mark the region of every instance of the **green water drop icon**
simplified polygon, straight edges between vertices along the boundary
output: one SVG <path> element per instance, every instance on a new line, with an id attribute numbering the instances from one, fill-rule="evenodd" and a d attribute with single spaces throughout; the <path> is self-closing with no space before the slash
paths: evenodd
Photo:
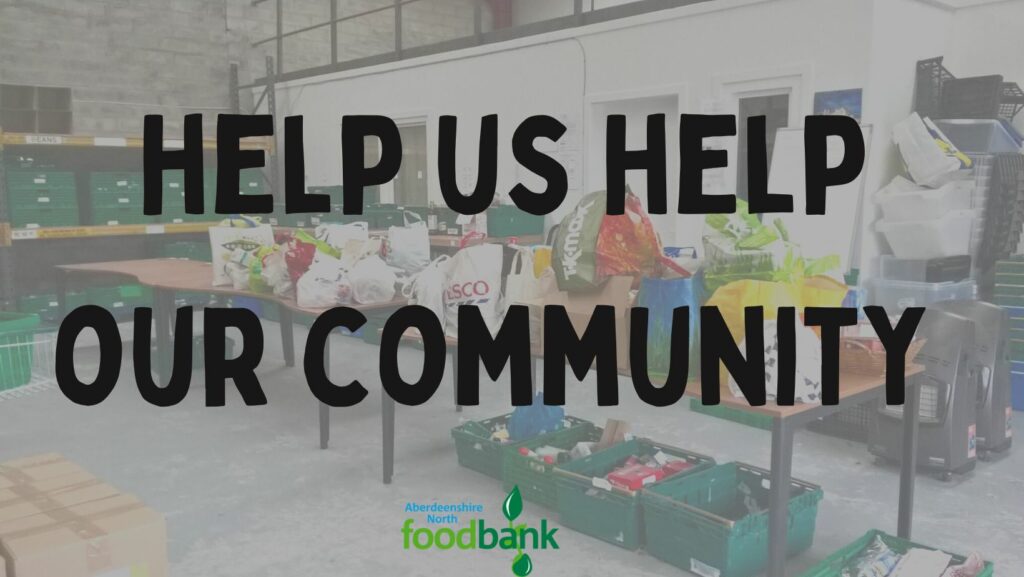
<path id="1" fill-rule="evenodd" d="M 529 555 L 525 553 L 520 553 L 513 562 L 512 567 L 513 573 L 518 577 L 525 577 L 531 573 L 533 568 L 532 561 Z"/>
<path id="2" fill-rule="evenodd" d="M 504 515 L 510 522 L 517 518 L 521 513 L 523 509 L 522 497 L 517 485 L 508 493 L 505 499 L 502 508 Z"/>

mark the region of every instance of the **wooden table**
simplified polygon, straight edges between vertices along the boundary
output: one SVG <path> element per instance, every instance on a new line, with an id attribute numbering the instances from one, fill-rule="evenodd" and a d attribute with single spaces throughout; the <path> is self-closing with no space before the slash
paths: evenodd
<path id="1" fill-rule="evenodd" d="M 869 401 L 885 398 L 885 377 L 853 373 L 840 373 L 840 402 L 836 405 L 797 404 L 790 406 L 780 406 L 770 402 L 764 406 L 756 407 L 749 405 L 745 399 L 736 397 L 724 383 L 720 395 L 720 403 L 726 407 L 770 417 L 772 422 L 771 439 L 769 510 L 769 557 L 767 569 L 767 577 L 785 577 L 788 519 L 789 488 L 792 480 L 792 458 L 795 432 L 812 422 Z M 902 457 L 899 486 L 897 535 L 904 539 L 911 539 L 916 467 L 919 418 L 920 386 L 918 378 L 906 378 L 907 388 L 904 407 Z M 384 431 L 394 430 L 394 401 L 385 395 L 382 415 Z M 701 398 L 701 382 L 689 381 L 686 388 L 686 396 Z M 420 335 L 407 333 L 402 340 L 413 345 L 423 342 Z M 457 367 L 456 339 L 445 337 Z M 913 377 L 924 371 L 923 367 L 915 365 L 907 368 L 906 377 Z M 533 348 L 532 363 L 543 356 L 543 351 Z M 453 377 L 456 400 L 458 389 L 458 373 L 453 369 Z M 383 454 L 393 456 L 393 446 L 385 446 Z M 393 472 L 393 461 L 384 465 L 385 470 Z M 393 435 L 385 435 L 385 443 L 393 442 Z M 623 370 L 619 374 L 630 377 L 629 371 Z"/>
<path id="2" fill-rule="evenodd" d="M 196 292 L 230 296 L 243 296 L 276 304 L 279 308 L 279 321 L 285 366 L 295 366 L 294 333 L 295 315 L 316 316 L 329 309 L 300 307 L 293 299 L 286 299 L 270 294 L 235 289 L 228 286 L 212 286 L 213 270 L 210 263 L 179 259 L 164 258 L 61 265 L 57 266 L 57 290 L 61 316 L 65 314 L 68 277 L 72 275 L 81 276 L 129 278 L 153 289 L 153 311 L 156 339 L 158 374 L 165 385 L 170 374 L 172 333 L 171 318 L 174 312 L 174 293 L 179 292 Z M 348 306 L 364 313 L 368 320 L 363 330 L 372 343 L 378 334 L 378 328 L 392 311 L 406 304 L 406 299 L 398 298 L 386 303 Z M 319 402 L 320 447 L 324 449 L 328 448 L 330 433 L 330 406 Z M 327 346 L 324 353 L 325 370 L 329 373 L 331 347 Z"/>

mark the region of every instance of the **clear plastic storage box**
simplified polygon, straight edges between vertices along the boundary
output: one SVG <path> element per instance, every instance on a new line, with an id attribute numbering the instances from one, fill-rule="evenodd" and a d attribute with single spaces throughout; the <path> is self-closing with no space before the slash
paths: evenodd
<path id="1" fill-rule="evenodd" d="M 976 283 L 972 279 L 959 282 L 931 283 L 889 280 L 876 278 L 869 280 L 867 284 L 869 304 L 884 307 L 889 314 L 900 313 L 907 308 L 927 306 L 934 303 L 949 300 L 974 300 L 976 291 Z"/>
<path id="2" fill-rule="evenodd" d="M 952 210 L 972 209 L 972 194 L 974 187 L 974 180 L 957 180 L 948 183 L 939 188 L 920 187 L 902 176 L 898 176 L 875 195 L 875 199 L 881 208 L 885 219 L 892 221 L 912 221 L 933 219 L 942 217 Z"/>
<path id="3" fill-rule="evenodd" d="M 902 221 L 878 220 L 875 225 L 877 231 L 883 233 L 896 257 L 910 259 L 923 259 L 970 254 L 973 227 L 975 215 L 974 210 L 953 210 L 940 218 L 928 220 L 910 220 Z"/>

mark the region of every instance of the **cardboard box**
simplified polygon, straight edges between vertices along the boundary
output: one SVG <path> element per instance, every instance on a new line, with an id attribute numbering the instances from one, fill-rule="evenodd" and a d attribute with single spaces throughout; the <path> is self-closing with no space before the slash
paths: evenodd
<path id="1" fill-rule="evenodd" d="M 0 489 L 12 487 L 16 485 L 27 484 L 68 475 L 87 473 L 83 468 L 65 459 L 62 455 L 55 453 L 46 453 L 0 463 Z"/>
<path id="2" fill-rule="evenodd" d="M 547 305 L 558 305 L 564 307 L 578 335 L 585 331 L 597 305 L 610 305 L 615 307 L 616 352 L 618 369 L 624 371 L 629 369 L 629 342 L 630 310 L 632 306 L 631 289 L 634 278 L 626 276 L 610 277 L 598 290 L 584 293 L 570 293 L 562 292 L 554 293 L 545 298 L 525 303 L 530 307 L 531 324 L 537 319 L 543 319 L 543 308 Z M 539 341 L 543 347 L 543 331 L 541 329 Z"/>
<path id="3" fill-rule="evenodd" d="M 78 473 L 22 484 L 0 489 L 0 523 L 57 509 L 118 495 L 120 491 L 83 471 Z"/>
<path id="4" fill-rule="evenodd" d="M 147 507 L 133 495 L 119 495 L 0 523 L 0 553 L 6 560 L 8 577 L 100 577 L 129 575 L 133 577 L 167 577 L 166 525 L 163 516 Z"/>

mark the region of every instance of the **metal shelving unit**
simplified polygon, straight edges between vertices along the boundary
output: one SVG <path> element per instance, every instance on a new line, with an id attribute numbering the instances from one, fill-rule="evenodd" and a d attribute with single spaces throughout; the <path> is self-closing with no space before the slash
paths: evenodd
<path id="1" fill-rule="evenodd" d="M 124 248 L 126 236 L 145 239 L 136 245 L 137 249 L 146 252 L 149 245 L 146 240 L 165 235 L 203 235 L 214 222 L 161 223 L 114 225 L 89 225 L 28 228 L 14 228 L 11 224 L 6 174 L 7 166 L 7 155 L 15 151 L 36 155 L 54 154 L 58 157 L 86 156 L 92 159 L 120 158 L 115 162 L 135 164 L 132 155 L 138 154 L 138 169 L 141 169 L 141 152 L 144 138 L 137 136 L 111 137 L 107 136 L 35 134 L 0 132 L 0 308 L 9 308 L 20 294 L 17 279 L 20 256 L 27 256 L 26 262 L 40 263 L 37 269 L 47 267 L 55 256 L 73 258 L 71 247 L 85 241 L 90 253 L 110 254 L 108 248 Z M 274 140 L 267 138 L 247 138 L 239 144 L 243 149 L 268 151 L 269 155 L 268 164 L 273 165 Z M 89 160 L 84 159 L 64 168 L 75 172 L 80 191 L 93 167 L 88 164 Z M 203 142 L 204 150 L 213 153 L 216 149 L 216 140 L 206 138 Z M 164 146 L 169 148 L 182 147 L 182 140 L 165 139 Z M 46 259 L 37 260 L 34 253 L 44 250 Z M 33 270 L 45 278 L 49 278 L 49 271 Z"/>

